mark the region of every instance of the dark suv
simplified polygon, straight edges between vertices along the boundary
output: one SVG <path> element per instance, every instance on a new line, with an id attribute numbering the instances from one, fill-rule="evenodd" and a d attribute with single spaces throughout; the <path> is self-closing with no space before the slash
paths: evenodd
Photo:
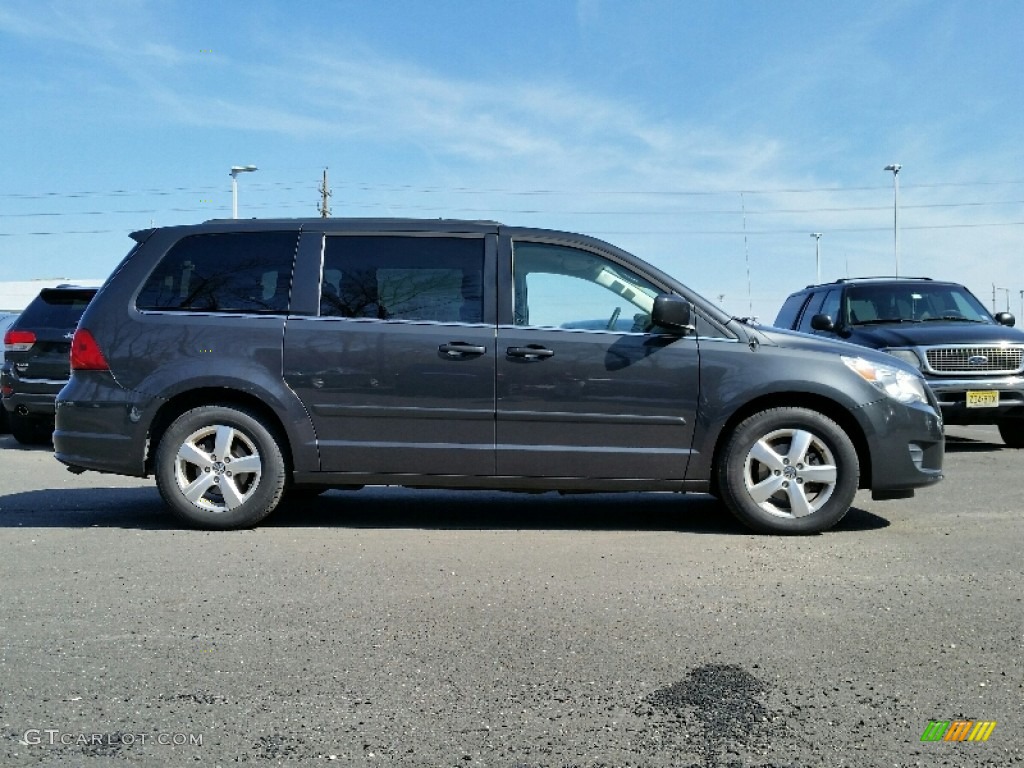
<path id="1" fill-rule="evenodd" d="M 18 313 L 14 312 L 0 312 L 0 340 L 8 329 L 18 317 Z M 5 434 L 10 431 L 8 415 L 6 410 L 0 403 L 0 434 Z M 5 354 L 3 345 L 0 342 L 0 370 L 2 370 Z"/>
<path id="2" fill-rule="evenodd" d="M 887 352 L 918 368 L 936 395 L 946 424 L 997 424 L 1004 442 L 1015 448 L 1024 447 L 1024 331 L 1013 328 L 1015 317 L 1007 312 L 991 315 L 977 298 L 962 285 L 923 278 L 858 278 L 810 286 L 791 295 L 785 302 L 774 325 L 847 341 Z"/>
<path id="3" fill-rule="evenodd" d="M 71 285 L 61 285 L 42 290 L 4 334 L 4 357 L 0 373 L 0 390 L 3 406 L 8 415 L 10 431 L 18 442 L 25 444 L 49 444 L 54 427 L 54 402 L 56 395 L 69 379 L 69 357 L 72 335 L 83 312 L 98 289 Z"/>
<path id="4" fill-rule="evenodd" d="M 941 478 L 943 437 L 937 409 L 918 372 L 887 354 L 751 325 L 731 317 L 664 273 L 607 243 L 578 234 L 463 221 L 309 219 L 214 222 L 136 232 L 136 243 L 86 311 L 73 340 L 71 380 L 57 398 L 56 457 L 74 470 L 154 477 L 167 506 L 192 524 L 216 529 L 255 525 L 287 495 L 367 485 L 572 492 L 644 490 L 714 492 L 747 525 L 759 531 L 808 532 L 829 529 L 848 511 L 858 487 L 871 488 L 876 498 L 903 498 Z"/>

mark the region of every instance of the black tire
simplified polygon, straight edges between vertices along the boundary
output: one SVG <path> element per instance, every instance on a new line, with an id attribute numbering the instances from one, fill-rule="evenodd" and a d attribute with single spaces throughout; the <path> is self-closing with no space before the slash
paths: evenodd
<path id="1" fill-rule="evenodd" d="M 225 530 L 255 526 L 276 508 L 284 492 L 287 476 L 284 457 L 278 438 L 256 415 L 240 407 L 211 405 L 199 407 L 184 413 L 175 420 L 161 438 L 155 457 L 155 475 L 158 488 L 167 506 L 181 519 L 196 527 Z"/>
<path id="2" fill-rule="evenodd" d="M 717 468 L 718 482 L 722 501 L 743 524 L 756 531 L 767 533 L 815 533 L 827 530 L 837 524 L 849 510 L 859 485 L 859 463 L 856 451 L 849 437 L 835 422 L 818 412 L 802 408 L 786 407 L 767 410 L 749 417 L 739 424 L 728 438 Z"/>
<path id="3" fill-rule="evenodd" d="M 1024 448 L 1024 418 L 1007 418 L 998 421 L 998 429 L 1001 437 L 1007 446 L 1013 448 Z"/>
<path id="4" fill-rule="evenodd" d="M 6 409 L 0 403 L 0 434 L 8 434 L 10 431 L 9 415 Z"/>
<path id="5" fill-rule="evenodd" d="M 36 446 L 43 445 L 52 445 L 52 435 L 54 428 L 53 421 L 44 418 L 29 416 L 23 416 L 16 413 L 9 413 L 10 433 L 19 444 Z"/>

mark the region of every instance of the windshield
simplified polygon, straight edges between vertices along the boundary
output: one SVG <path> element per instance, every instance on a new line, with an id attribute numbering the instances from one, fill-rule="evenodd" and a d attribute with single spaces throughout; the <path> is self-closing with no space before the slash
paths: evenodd
<path id="1" fill-rule="evenodd" d="M 852 286 L 848 289 L 842 310 L 846 322 L 850 325 L 858 325 L 895 322 L 955 321 L 993 323 L 992 318 L 979 301 L 962 286 L 914 282 L 909 284 L 866 285 Z"/>

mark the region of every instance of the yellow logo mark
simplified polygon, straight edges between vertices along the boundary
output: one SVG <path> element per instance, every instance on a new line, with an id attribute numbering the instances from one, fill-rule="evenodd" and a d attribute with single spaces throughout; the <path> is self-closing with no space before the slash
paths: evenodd
<path id="1" fill-rule="evenodd" d="M 994 721 L 979 721 L 975 726 L 968 738 L 969 741 L 987 741 L 989 737 L 992 733 L 997 723 Z"/>

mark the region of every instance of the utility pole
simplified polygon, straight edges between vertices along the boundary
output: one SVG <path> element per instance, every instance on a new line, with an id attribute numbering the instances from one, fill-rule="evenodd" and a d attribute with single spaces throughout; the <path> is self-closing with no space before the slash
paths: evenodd
<path id="1" fill-rule="evenodd" d="M 328 182 L 328 170 L 325 166 L 323 173 L 323 178 L 319 190 L 321 194 L 321 203 L 318 209 L 322 218 L 327 218 L 331 216 L 331 212 L 328 203 L 328 199 L 332 194 L 329 189 Z"/>

